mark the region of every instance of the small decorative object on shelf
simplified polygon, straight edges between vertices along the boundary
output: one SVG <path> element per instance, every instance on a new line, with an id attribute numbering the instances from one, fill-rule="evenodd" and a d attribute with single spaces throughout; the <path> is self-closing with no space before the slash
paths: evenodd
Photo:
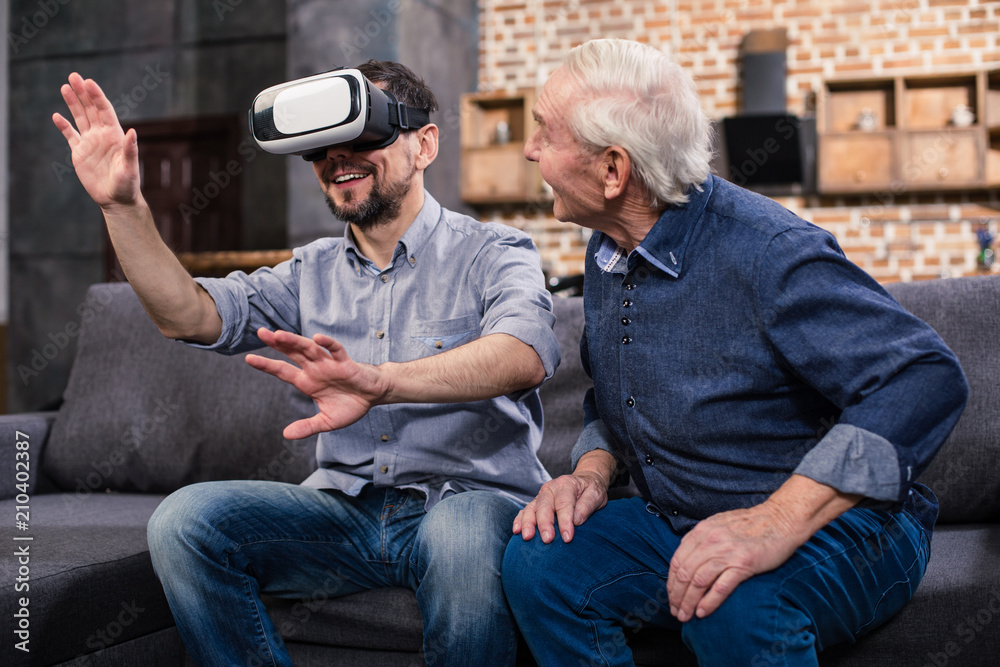
<path id="1" fill-rule="evenodd" d="M 975 115 L 972 109 L 968 106 L 959 104 L 953 108 L 951 115 L 951 122 L 954 127 L 970 127 L 975 121 Z"/>
<path id="2" fill-rule="evenodd" d="M 977 258 L 978 267 L 983 270 L 988 270 L 992 267 L 995 257 L 991 245 L 994 239 L 993 235 L 990 232 L 987 223 L 983 222 L 979 226 L 976 232 L 977 239 L 980 247 L 980 252 Z"/>
<path id="3" fill-rule="evenodd" d="M 497 123 L 495 131 L 495 142 L 499 145 L 505 145 L 511 142 L 511 132 L 509 124 L 503 120 Z"/>
<path id="4" fill-rule="evenodd" d="M 868 108 L 863 108 L 859 114 L 857 122 L 857 128 L 862 131 L 867 131 L 869 132 L 878 129 L 878 121 L 872 109 Z"/>

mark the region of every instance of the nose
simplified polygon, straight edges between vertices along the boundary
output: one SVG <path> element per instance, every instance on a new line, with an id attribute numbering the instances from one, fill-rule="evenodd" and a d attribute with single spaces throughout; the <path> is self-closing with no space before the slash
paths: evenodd
<path id="1" fill-rule="evenodd" d="M 523 153 L 525 158 L 529 161 L 536 162 L 538 161 L 539 140 L 540 128 L 535 128 L 531 133 L 525 143 Z"/>
<path id="2" fill-rule="evenodd" d="M 352 144 L 339 144 L 337 145 L 331 146 L 326 149 L 326 159 L 331 160 L 348 158 L 354 155 Z"/>

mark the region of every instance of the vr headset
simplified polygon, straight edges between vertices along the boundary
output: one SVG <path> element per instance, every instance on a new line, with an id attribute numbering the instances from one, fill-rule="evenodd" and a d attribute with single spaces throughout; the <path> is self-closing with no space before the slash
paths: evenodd
<path id="1" fill-rule="evenodd" d="M 393 94 L 377 87 L 356 69 L 339 68 L 328 72 L 269 87 L 257 95 L 249 112 L 250 133 L 263 150 L 276 154 L 298 154 L 308 161 L 324 160 L 328 146 L 351 143 L 354 152 L 379 149 L 392 144 L 402 130 L 419 129 L 430 122 L 428 111 L 407 106 L 397 101 Z"/>

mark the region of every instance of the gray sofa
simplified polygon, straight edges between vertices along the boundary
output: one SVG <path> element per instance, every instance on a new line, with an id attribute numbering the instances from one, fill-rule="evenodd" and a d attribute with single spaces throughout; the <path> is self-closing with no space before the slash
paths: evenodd
<path id="1" fill-rule="evenodd" d="M 248 368 L 242 360 L 200 351 L 163 339 L 150 323 L 127 284 L 96 285 L 88 292 L 73 370 L 58 411 L 0 417 L 0 487 L 3 551 L 0 566 L 1 665 L 181 666 L 187 659 L 150 563 L 145 536 L 146 521 L 164 495 L 185 484 L 208 479 L 259 478 L 298 482 L 314 465 L 311 442 L 287 442 L 280 436 L 283 425 L 313 411 L 312 404 L 282 382 Z M 1000 652 L 1000 466 L 1000 358 L 996 346 L 1000 308 L 1000 276 L 893 285 L 889 289 L 907 307 L 933 325 L 959 355 L 971 384 L 971 399 L 962 420 L 924 479 L 939 495 L 942 508 L 928 573 L 915 598 L 899 615 L 852 646 L 835 647 L 820 655 L 824 665 L 997 665 Z M 338 598 L 332 576 L 301 601 L 272 600 L 268 603 L 298 665 L 435 665 L 435 655 L 421 655 L 421 621 L 411 592 L 392 588 Z M 557 298 L 558 334 L 565 353 L 562 368 L 541 390 L 546 412 L 546 432 L 541 457 L 554 476 L 567 471 L 569 451 L 581 426 L 580 402 L 589 382 L 581 369 L 577 348 L 582 322 L 580 298 Z M 628 637 L 639 665 L 694 664 L 693 658 L 674 635 L 644 629 Z M 773 654 L 760 657 L 760 665 L 776 664 L 782 648 L 775 645 Z M 15 648 L 26 639 L 30 654 Z"/>

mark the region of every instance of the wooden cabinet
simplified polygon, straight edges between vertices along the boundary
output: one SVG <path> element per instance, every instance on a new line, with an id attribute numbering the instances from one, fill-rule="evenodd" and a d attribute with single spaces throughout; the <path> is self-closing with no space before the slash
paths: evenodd
<path id="1" fill-rule="evenodd" d="M 886 189 L 891 186 L 892 174 L 892 156 L 895 151 L 893 134 L 882 132 L 877 133 L 847 134 L 824 137 L 818 168 L 819 182 L 824 189 L 841 191 Z"/>
<path id="2" fill-rule="evenodd" d="M 824 85 L 818 110 L 819 149 L 818 154 L 818 188 L 823 193 L 857 193 L 889 190 L 893 192 L 981 188 L 1000 185 L 1000 71 L 938 76 L 913 76 L 847 81 L 829 81 Z"/>
<path id="3" fill-rule="evenodd" d="M 523 156 L 524 142 L 536 126 L 531 113 L 536 98 L 533 91 L 522 91 L 516 94 L 500 93 L 476 93 L 463 95 L 461 101 L 461 158 L 462 162 L 461 195 L 466 202 L 473 204 L 514 203 L 545 201 L 551 198 L 545 189 L 537 164 L 529 162 Z"/>
<path id="4" fill-rule="evenodd" d="M 988 140 L 986 151 L 985 178 L 988 186 L 1000 186 L 1000 70 L 988 72 L 985 78 L 984 86 L 985 110 L 984 119 Z"/>

